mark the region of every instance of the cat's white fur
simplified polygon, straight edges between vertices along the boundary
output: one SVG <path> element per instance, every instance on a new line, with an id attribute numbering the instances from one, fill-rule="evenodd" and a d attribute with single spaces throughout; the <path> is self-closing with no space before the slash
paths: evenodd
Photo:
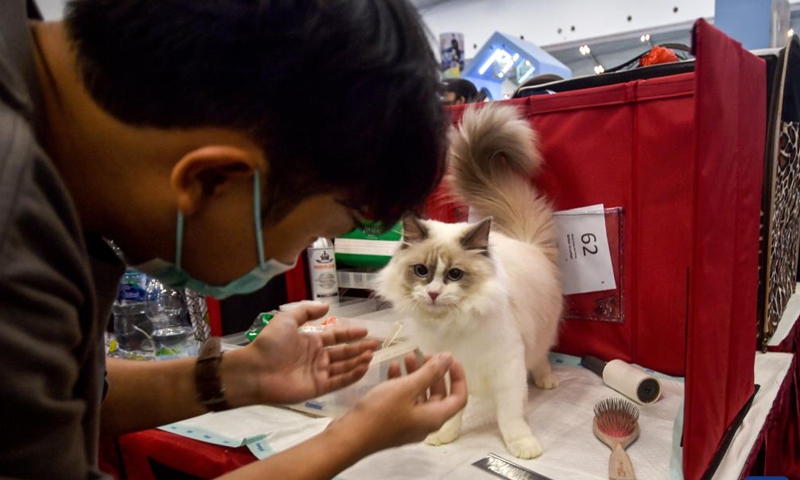
<path id="1" fill-rule="evenodd" d="M 477 224 L 450 224 L 412 218 L 405 220 L 404 245 L 379 275 L 376 292 L 407 316 L 410 335 L 424 353 L 449 351 L 465 366 L 469 395 L 488 397 L 494 401 L 499 429 L 509 451 L 519 458 L 532 458 L 541 454 L 542 449 L 524 415 L 528 394 L 528 371 L 537 387 L 551 389 L 560 383 L 549 367 L 548 354 L 556 342 L 562 307 L 560 275 L 554 262 L 555 232 L 550 205 L 527 180 L 542 163 L 535 146 L 535 135 L 513 107 L 488 105 L 480 110 L 471 109 L 466 112 L 460 129 L 452 133 L 449 166 L 455 193 L 481 217 L 494 217 Z M 446 444 L 458 438 L 463 410 L 425 441 L 433 445 Z M 432 271 L 424 278 L 414 273 L 414 265 L 430 265 Z M 458 282 L 447 278 L 448 272 L 454 268 L 465 272 Z"/>

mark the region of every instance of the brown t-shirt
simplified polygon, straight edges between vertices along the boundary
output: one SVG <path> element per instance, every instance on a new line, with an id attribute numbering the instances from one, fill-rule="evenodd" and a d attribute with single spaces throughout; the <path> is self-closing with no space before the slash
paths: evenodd
<path id="1" fill-rule="evenodd" d="M 26 0 L 1 0 L 0 5 L 0 477 L 50 479 L 107 478 L 96 468 L 100 407 L 104 377 L 103 332 L 119 278 L 125 268 L 101 238 L 84 234 L 71 196 L 44 150 L 40 136 L 40 104 Z"/>

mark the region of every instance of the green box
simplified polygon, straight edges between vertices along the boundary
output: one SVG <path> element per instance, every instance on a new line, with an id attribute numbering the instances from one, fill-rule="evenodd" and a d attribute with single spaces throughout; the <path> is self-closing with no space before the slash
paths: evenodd
<path id="1" fill-rule="evenodd" d="M 390 229 L 384 232 L 380 225 L 359 228 L 335 238 L 334 243 L 337 266 L 367 267 L 380 268 L 386 265 L 390 260 L 396 249 L 400 246 L 403 234 L 402 227 L 402 222 L 398 222 Z"/>

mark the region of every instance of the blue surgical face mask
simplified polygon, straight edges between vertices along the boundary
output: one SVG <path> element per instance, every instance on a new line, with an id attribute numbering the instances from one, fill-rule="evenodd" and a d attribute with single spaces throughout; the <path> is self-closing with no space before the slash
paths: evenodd
<path id="1" fill-rule="evenodd" d="M 146 274 L 156 278 L 166 285 L 175 288 L 187 288 L 202 295 L 211 296 L 218 299 L 226 298 L 232 295 L 251 293 L 264 287 L 270 279 L 293 268 L 297 262 L 290 264 L 285 264 L 273 259 L 265 260 L 262 232 L 259 172 L 256 170 L 254 174 L 254 224 L 259 263 L 253 270 L 239 278 L 232 281 L 226 285 L 218 286 L 210 285 L 194 278 L 181 268 L 184 221 L 182 213 L 178 211 L 177 224 L 175 264 L 171 263 L 159 258 L 153 259 L 132 267 Z"/>

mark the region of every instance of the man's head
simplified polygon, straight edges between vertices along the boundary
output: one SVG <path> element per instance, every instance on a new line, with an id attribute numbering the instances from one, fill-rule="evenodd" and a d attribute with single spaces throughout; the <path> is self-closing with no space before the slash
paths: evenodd
<path id="1" fill-rule="evenodd" d="M 444 101 L 447 105 L 470 103 L 475 102 L 478 96 L 478 92 L 477 89 L 473 83 L 465 79 L 453 79 L 446 82 L 444 88 Z"/>
<path id="2" fill-rule="evenodd" d="M 211 127 L 233 128 L 250 133 L 270 158 L 270 184 L 267 193 L 275 217 L 293 203 L 291 199 L 324 189 L 344 188 L 352 193 L 352 203 L 366 207 L 378 218 L 394 219 L 405 209 L 415 205 L 431 186 L 441 164 L 443 115 L 436 106 L 435 62 L 417 13 L 403 0 L 164 0 L 71 0 L 66 15 L 68 30 L 78 49 L 84 81 L 95 100 L 114 117 L 134 125 L 174 128 Z"/>
<path id="3" fill-rule="evenodd" d="M 94 101 L 113 117 L 130 126 L 179 132 L 219 129 L 242 133 L 262 150 L 265 162 L 262 206 L 266 243 L 270 247 L 269 226 L 298 219 L 286 217 L 300 204 L 311 205 L 302 220 L 305 225 L 325 221 L 326 212 L 312 208 L 330 207 L 330 200 L 314 199 L 323 193 L 363 215 L 391 224 L 407 210 L 416 208 L 437 183 L 443 169 L 445 117 L 439 106 L 437 67 L 418 13 L 404 0 L 70 0 L 64 24 L 76 51 L 83 82 Z M 238 176 L 252 178 L 252 170 L 261 168 L 246 152 L 198 144 L 196 149 L 176 159 L 170 175 L 176 188 L 196 180 L 198 201 L 177 202 L 187 216 L 187 238 L 194 210 L 203 209 L 222 183 Z M 243 197 L 249 195 L 245 181 L 237 182 Z M 344 228 L 339 224 L 321 233 L 331 235 Z M 250 250 L 253 245 L 240 243 L 240 248 Z"/>

